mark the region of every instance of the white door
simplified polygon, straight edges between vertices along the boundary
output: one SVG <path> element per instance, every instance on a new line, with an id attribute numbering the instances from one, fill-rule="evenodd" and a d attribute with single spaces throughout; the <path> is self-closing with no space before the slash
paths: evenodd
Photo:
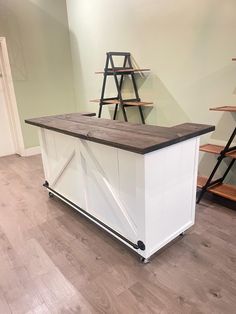
<path id="1" fill-rule="evenodd" d="M 2 72 L 0 66 L 0 157 L 12 154 L 16 153 L 15 152 L 13 139 L 10 126 L 10 122 L 9 115 L 7 109 L 7 104 L 4 92 L 4 85 Z"/>

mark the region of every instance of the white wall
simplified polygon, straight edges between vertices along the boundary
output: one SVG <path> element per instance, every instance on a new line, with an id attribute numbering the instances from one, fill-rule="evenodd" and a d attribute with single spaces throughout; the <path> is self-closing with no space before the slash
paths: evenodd
<path id="1" fill-rule="evenodd" d="M 68 28 L 66 4 L 66 0 L 0 0 L 0 36 L 6 37 L 18 108 L 24 140 L 25 148 L 29 148 L 39 145 L 38 140 L 37 128 L 25 124 L 24 119 L 39 116 L 56 114 L 74 111 L 76 107 L 73 82 L 72 64 L 70 48 L 70 41 Z"/>
<path id="2" fill-rule="evenodd" d="M 89 103 L 90 99 L 99 98 L 101 89 L 102 76 L 95 75 L 94 71 L 103 69 L 106 51 L 130 51 L 140 67 L 150 67 L 153 71 L 144 79 L 139 79 L 140 93 L 143 99 L 155 101 L 152 111 L 146 109 L 147 123 L 169 126 L 187 121 L 217 125 L 217 131 L 210 135 L 212 143 L 224 144 L 226 139 L 235 126 L 236 116 L 235 114 L 208 111 L 210 107 L 229 104 L 236 104 L 236 63 L 231 61 L 232 57 L 236 57 L 236 42 L 235 38 L 236 22 L 236 0 L 222 0 L 122 0 L 118 1 L 104 0 L 67 0 L 67 5 L 74 70 L 75 84 L 77 95 L 77 105 L 79 110 L 98 111 L 97 104 Z M 205 156 L 201 162 L 201 169 L 206 175 L 214 160 Z M 134 107 L 128 112 L 132 121 L 138 121 Z M 106 113 L 107 118 L 109 114 L 109 108 Z"/>

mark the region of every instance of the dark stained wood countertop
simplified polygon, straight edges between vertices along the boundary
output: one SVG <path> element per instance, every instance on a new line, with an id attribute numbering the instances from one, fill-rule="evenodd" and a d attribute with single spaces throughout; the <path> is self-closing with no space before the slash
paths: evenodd
<path id="1" fill-rule="evenodd" d="M 36 126 L 83 139 L 122 149 L 140 154 L 148 153 L 186 140 L 195 137 L 214 131 L 215 127 L 210 125 L 197 124 L 193 123 L 186 123 L 170 127 L 164 127 L 151 125 L 135 124 L 121 121 L 106 119 L 96 118 L 94 113 L 72 113 L 63 115 L 49 116 L 25 120 L 26 123 Z"/>

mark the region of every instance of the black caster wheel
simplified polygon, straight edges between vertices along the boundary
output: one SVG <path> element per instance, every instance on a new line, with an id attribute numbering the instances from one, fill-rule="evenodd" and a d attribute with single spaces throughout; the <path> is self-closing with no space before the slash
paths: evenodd
<path id="1" fill-rule="evenodd" d="M 49 198 L 53 198 L 54 196 L 55 195 L 51 192 L 48 193 L 49 197 Z"/>
<path id="2" fill-rule="evenodd" d="M 180 233 L 180 237 L 183 237 L 185 234 L 185 232 L 181 232 L 183 233 Z"/>
<path id="3" fill-rule="evenodd" d="M 142 264 L 146 264 L 149 263 L 149 259 L 148 258 L 140 257 L 140 261 Z"/>

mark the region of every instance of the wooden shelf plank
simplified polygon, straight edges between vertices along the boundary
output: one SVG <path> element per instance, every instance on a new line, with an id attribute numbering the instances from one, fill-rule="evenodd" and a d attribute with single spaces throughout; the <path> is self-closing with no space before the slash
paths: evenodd
<path id="1" fill-rule="evenodd" d="M 233 150 L 233 151 L 226 153 L 226 156 L 231 157 L 231 158 L 236 159 L 236 150 Z"/>
<path id="2" fill-rule="evenodd" d="M 214 154 L 220 154 L 220 152 L 225 148 L 222 146 L 210 144 L 206 144 L 201 146 L 200 147 L 200 151 L 201 151 Z"/>
<path id="3" fill-rule="evenodd" d="M 111 99 L 113 100 L 103 100 L 103 103 L 110 104 L 119 104 L 120 102 L 120 101 L 116 99 Z M 100 99 L 92 99 L 94 100 L 90 100 L 90 102 L 95 102 L 100 103 Z"/>
<path id="4" fill-rule="evenodd" d="M 211 193 L 218 195 L 231 200 L 234 201 L 236 201 L 236 186 L 235 186 L 228 184 L 220 184 L 215 186 L 214 186 L 208 189 Z"/>
<path id="5" fill-rule="evenodd" d="M 133 101 L 126 101 L 122 102 L 126 105 L 137 106 L 149 106 L 153 104 L 153 102 L 149 102 L 139 101 L 141 102 Z"/>
<path id="6" fill-rule="evenodd" d="M 236 112 L 236 106 L 220 106 L 222 107 L 210 108 L 210 110 L 215 111 L 219 111 L 232 112 Z"/>
<path id="7" fill-rule="evenodd" d="M 197 181 L 197 186 L 198 188 L 202 188 L 206 183 L 208 178 L 204 176 L 198 176 Z"/>
<path id="8" fill-rule="evenodd" d="M 210 144 L 207 144 L 200 146 L 200 151 L 203 152 L 219 155 L 224 148 L 224 146 Z M 232 157 L 230 158 L 236 159 L 236 149 L 232 151 L 225 154 L 228 157 Z"/>
<path id="9" fill-rule="evenodd" d="M 139 106 L 149 106 L 153 104 L 153 102 L 149 102 L 139 101 L 141 102 L 135 101 L 125 101 L 124 99 L 123 103 L 124 105 Z M 114 99 L 110 100 L 103 100 L 103 104 L 120 104 L 120 101 L 117 99 Z M 99 103 L 101 101 L 98 99 L 93 99 L 95 100 L 90 100 L 90 102 L 95 102 Z"/>
<path id="10" fill-rule="evenodd" d="M 223 197 L 229 199 L 233 201 L 236 201 L 236 186 L 228 184 L 217 184 L 207 189 L 207 191 L 212 193 Z M 202 188 L 204 187 L 206 183 L 208 178 L 204 176 L 198 176 L 197 181 L 197 186 L 198 188 Z"/>
<path id="11" fill-rule="evenodd" d="M 124 73 L 128 72 L 126 73 L 141 72 L 148 72 L 151 70 L 147 68 L 139 69 L 131 68 L 133 69 L 124 68 L 122 69 L 120 68 L 113 71 L 114 70 L 108 70 L 107 72 L 108 74 L 117 73 Z M 104 71 L 96 71 L 95 74 L 104 74 Z"/>
<path id="12" fill-rule="evenodd" d="M 225 148 L 222 146 L 210 144 L 206 144 L 201 146 L 200 147 L 200 151 L 214 154 L 220 154 L 220 152 Z M 225 154 L 228 157 L 232 157 L 230 158 L 236 159 L 236 150 L 232 150 L 234 151 L 231 151 Z"/>

